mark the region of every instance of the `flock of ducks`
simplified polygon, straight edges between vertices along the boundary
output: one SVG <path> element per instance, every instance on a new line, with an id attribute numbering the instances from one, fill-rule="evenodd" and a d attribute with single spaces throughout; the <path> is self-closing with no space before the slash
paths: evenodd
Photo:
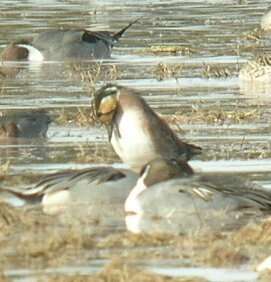
<path id="1" fill-rule="evenodd" d="M 2 187 L 0 191 L 0 198 L 14 205 L 37 204 L 42 205 L 43 211 L 48 214 L 53 215 L 68 211 L 75 207 L 81 207 L 93 206 L 98 210 L 112 204 L 122 204 L 127 215 L 146 216 L 150 218 L 172 218 L 178 222 L 180 229 L 196 227 L 206 224 L 213 228 L 222 227 L 237 226 L 246 222 L 257 215 L 262 216 L 271 212 L 271 191 L 265 190 L 260 186 L 235 176 L 218 174 L 212 175 L 196 173 L 188 163 L 191 158 L 201 153 L 202 149 L 198 146 L 183 142 L 169 126 L 148 104 L 139 93 L 132 89 L 113 84 L 107 84 L 95 92 L 92 103 L 93 117 L 97 123 L 102 123 L 107 129 L 109 141 L 117 155 L 130 169 L 121 169 L 109 166 L 95 167 L 89 169 L 65 171 L 43 177 L 38 183 L 25 189 L 7 188 Z M 7 46 L 2 53 L 2 61 L 35 60 L 97 59 L 110 57 L 112 48 L 122 35 L 136 20 L 117 33 L 68 30 L 55 30 L 42 33 L 31 39 L 18 41 Z M 44 137 L 51 121 L 50 117 L 43 111 L 36 111 L 31 113 L 16 113 L 2 119 L 0 123 L 0 137 L 23 138 Z M 5 76 L 5 68 L 0 70 Z M 268 16 L 262 21 L 266 24 Z"/>

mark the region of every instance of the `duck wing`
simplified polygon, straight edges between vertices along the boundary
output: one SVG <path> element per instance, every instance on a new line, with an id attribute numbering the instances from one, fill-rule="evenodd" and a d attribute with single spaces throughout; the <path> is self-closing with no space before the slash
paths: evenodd
<path id="1" fill-rule="evenodd" d="M 266 190 L 262 187 L 254 183 L 240 177 L 234 176 L 230 177 L 226 175 L 219 174 L 217 175 L 203 175 L 199 177 L 195 180 L 193 182 L 192 188 L 189 192 L 194 194 L 194 196 L 198 197 L 205 201 L 209 202 L 216 201 L 215 199 L 220 199 L 221 203 L 229 204 L 234 203 L 232 207 L 236 206 L 236 209 L 255 208 L 262 210 L 271 210 L 271 191 Z M 186 188 L 186 192 L 188 191 Z"/>
<path id="2" fill-rule="evenodd" d="M 73 171 L 73 170 L 61 172 L 49 175 L 42 178 L 38 183 L 33 186 L 27 187 L 25 189 L 7 188 L 1 188 L 0 192 L 7 192 L 21 199 L 33 202 L 34 201 L 40 201 L 45 194 L 57 192 L 63 190 L 67 190 L 74 185 L 79 182 L 83 180 L 89 183 L 93 183 L 97 184 L 104 183 L 112 181 L 116 181 L 126 177 L 125 173 L 120 170 L 110 167 L 97 167 L 93 168 L 80 170 Z"/>

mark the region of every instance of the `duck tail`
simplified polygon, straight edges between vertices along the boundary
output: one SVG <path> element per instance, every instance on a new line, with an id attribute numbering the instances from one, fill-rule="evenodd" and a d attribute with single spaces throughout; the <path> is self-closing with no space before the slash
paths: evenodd
<path id="1" fill-rule="evenodd" d="M 5 202 L 11 205 L 12 206 L 22 206 L 26 204 L 36 204 L 41 202 L 42 196 L 39 194 L 33 194 L 31 195 L 15 189 L 9 188 L 2 188 L 1 186 L 0 191 L 0 202 Z"/>
<path id="2" fill-rule="evenodd" d="M 192 156 L 201 154 L 202 152 L 202 148 L 198 146 L 191 144 L 189 144 L 189 148 L 188 149 L 189 151 L 188 155 L 192 157 Z"/>
<path id="3" fill-rule="evenodd" d="M 130 23 L 118 32 L 113 35 L 113 38 L 117 41 L 118 41 L 125 31 L 140 20 L 142 17 L 138 18 L 132 22 Z"/>

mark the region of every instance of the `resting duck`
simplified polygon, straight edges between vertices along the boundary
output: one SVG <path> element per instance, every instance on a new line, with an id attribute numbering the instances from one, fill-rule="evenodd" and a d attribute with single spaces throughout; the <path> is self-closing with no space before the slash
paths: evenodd
<path id="1" fill-rule="evenodd" d="M 125 202 L 125 211 L 131 214 L 135 214 L 149 219 L 153 217 L 156 221 L 160 218 L 174 221 L 182 231 L 206 225 L 215 228 L 229 228 L 246 222 L 257 215 L 261 216 L 265 213 L 271 213 L 271 192 L 263 189 L 262 187 L 247 181 L 239 177 L 222 174 L 217 174 L 195 175 L 191 167 L 184 161 L 164 159 L 160 158 L 152 161 L 146 165 L 143 169 L 135 187 L 131 191 Z"/>
<path id="2" fill-rule="evenodd" d="M 267 11 L 266 11 L 262 17 L 261 22 L 261 28 L 265 31 L 270 31 L 271 29 L 271 11 L 270 6 Z"/>
<path id="3" fill-rule="evenodd" d="M 241 82 L 259 83 L 266 82 L 270 82 L 271 80 L 271 57 L 269 53 L 261 51 L 260 53 L 251 60 L 248 61 L 241 69 L 239 73 L 239 78 Z M 271 29 L 271 12 L 270 7 L 265 14 L 262 17 L 260 25 L 260 29 L 256 29 L 257 31 L 261 31 L 261 36 L 265 36 L 269 38 L 269 34 Z"/>
<path id="4" fill-rule="evenodd" d="M 139 20 L 139 18 L 129 24 L 118 32 L 113 34 L 107 31 L 70 30 L 62 29 L 64 30 L 51 30 L 43 32 L 30 39 L 26 39 L 20 40 L 9 45 L 4 49 L 1 55 L 2 61 L 27 61 L 38 62 L 46 60 L 48 61 L 55 60 L 59 61 L 66 60 L 82 60 L 101 59 L 110 58 L 111 54 L 112 48 L 119 40 L 122 35 L 128 28 Z"/>
<path id="5" fill-rule="evenodd" d="M 52 120 L 46 112 L 42 110 L 30 111 L 25 110 L 21 112 L 10 112 L 1 117 L 0 118 L 0 139 L 15 138 L 45 138 L 47 133 L 48 127 Z"/>
<path id="6" fill-rule="evenodd" d="M 40 204 L 45 214 L 53 215 L 78 210 L 90 209 L 102 212 L 106 206 L 112 213 L 111 206 L 119 204 L 122 208 L 124 202 L 128 195 L 131 189 L 135 185 L 138 175 L 126 169 L 120 169 L 104 166 L 106 167 L 95 167 L 87 169 L 66 171 L 57 173 L 43 177 L 37 184 L 25 189 L 4 188 L 0 189 L 0 200 L 7 202 L 15 206 L 19 206 L 27 204 Z"/>

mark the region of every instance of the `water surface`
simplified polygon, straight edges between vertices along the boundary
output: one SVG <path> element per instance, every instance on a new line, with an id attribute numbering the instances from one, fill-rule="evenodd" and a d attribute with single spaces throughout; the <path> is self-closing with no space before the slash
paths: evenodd
<path id="1" fill-rule="evenodd" d="M 0 48 L 19 38 L 33 36 L 42 31 L 57 28 L 83 28 L 116 32 L 136 18 L 142 17 L 140 21 L 128 30 L 113 50 L 112 59 L 102 62 L 108 73 L 96 82 L 100 85 L 109 80 L 139 90 L 153 108 L 164 116 L 179 133 L 181 137 L 203 147 L 204 153 L 199 160 L 192 161 L 191 165 L 198 171 L 213 173 L 220 172 L 240 174 L 247 178 L 269 186 L 271 181 L 270 140 L 270 85 L 263 84 L 254 86 L 239 83 L 238 72 L 241 66 L 254 56 L 256 52 L 271 43 L 267 38 L 259 40 L 248 39 L 247 35 L 257 28 L 262 15 L 270 3 L 266 1 L 181 1 L 121 1 L 53 0 L 47 1 L 35 0 L 1 1 Z M 82 126 L 75 118 L 79 110 L 88 113 L 91 99 L 87 85 L 80 80 L 80 72 L 92 68 L 94 62 L 85 62 L 78 65 L 61 62 L 46 62 L 41 65 L 22 64 L 23 71 L 15 78 L 2 79 L 0 109 L 4 111 L 16 109 L 45 108 L 56 120 L 49 129 L 47 141 L 42 144 L 35 141 L 23 144 L 0 144 L 1 164 L 10 163 L 10 174 L 33 176 L 71 168 L 82 168 L 111 163 L 117 166 L 123 166 L 108 143 L 105 129 L 84 123 Z M 112 246 L 97 249 L 84 246 L 75 251 L 61 262 L 57 262 L 45 252 L 46 259 L 41 264 L 38 258 L 43 257 L 43 253 L 18 250 L 36 266 L 55 264 L 64 268 L 77 260 L 78 253 L 80 257 L 78 272 L 83 273 L 82 265 L 93 259 L 111 259 L 114 255 L 123 256 L 131 251 L 129 245 L 134 239 L 127 239 L 128 248 L 122 248 L 121 238 L 126 236 L 124 225 L 120 229 L 116 226 L 96 235 L 98 241 L 102 242 L 114 236 L 119 236 Z M 243 273 L 241 267 L 242 263 L 235 262 L 233 268 L 228 270 L 203 268 L 173 268 L 165 262 L 163 266 L 149 267 L 150 271 L 171 276 L 198 276 L 209 281 L 219 281 L 212 278 L 225 275 L 224 281 L 257 281 L 257 275 L 249 270 L 263 257 L 260 248 L 256 256 L 247 258 L 248 269 Z M 7 251 L 2 250 L 8 268 L 3 271 L 15 281 L 32 281 L 31 268 L 25 272 L 20 270 L 23 262 L 13 261 Z M 141 256 L 140 251 L 153 247 L 152 251 L 163 258 L 169 256 L 170 240 L 162 243 L 162 247 L 154 240 L 133 245 L 138 252 L 130 256 Z M 24 238 L 30 245 L 31 237 L 36 233 L 35 228 L 31 232 L 19 229 L 17 235 L 9 237 L 9 242 L 15 245 Z M 190 267 L 198 266 L 196 256 L 192 253 L 203 249 L 191 246 L 192 251 Z M 210 261 L 202 266 L 214 265 Z M 53 268 L 52 272 L 57 274 L 57 269 Z M 170 47 L 173 52 L 165 51 Z M 181 254 L 171 254 L 174 257 Z"/>

